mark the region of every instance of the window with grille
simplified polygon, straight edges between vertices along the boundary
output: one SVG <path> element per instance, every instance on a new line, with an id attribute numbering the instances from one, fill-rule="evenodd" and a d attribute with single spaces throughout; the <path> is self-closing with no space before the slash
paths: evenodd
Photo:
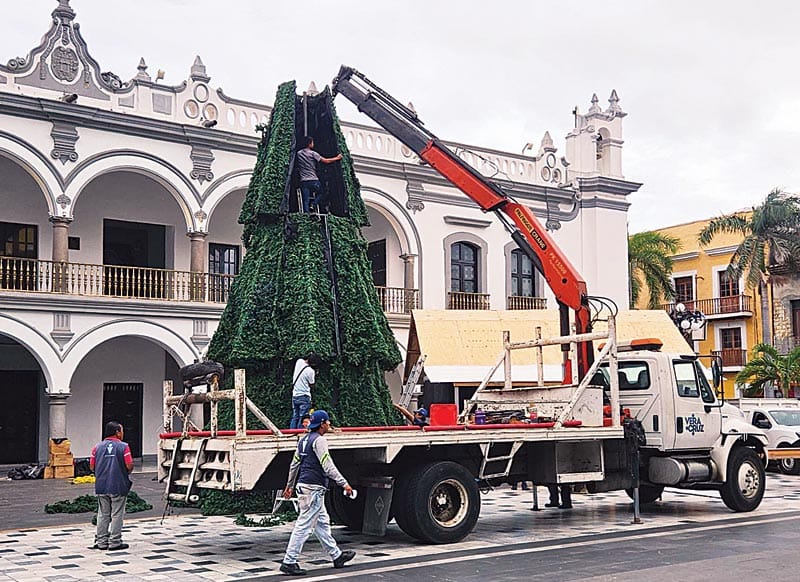
<path id="1" fill-rule="evenodd" d="M 533 297 L 537 297 L 536 282 L 536 272 L 531 259 L 522 251 L 518 249 L 511 252 L 511 296 Z"/>
<path id="2" fill-rule="evenodd" d="M 720 330 L 720 336 L 721 346 L 723 350 L 730 349 L 742 349 L 742 343 L 741 328 L 726 328 Z"/>
<path id="3" fill-rule="evenodd" d="M 229 290 L 234 276 L 238 275 L 239 271 L 239 258 L 240 250 L 238 246 L 234 245 L 219 244 L 211 243 L 209 247 L 209 300 L 217 302 L 226 302 Z"/>
<path id="4" fill-rule="evenodd" d="M 451 245 L 451 291 L 455 292 L 474 293 L 479 293 L 478 282 L 478 265 L 479 251 L 477 247 L 471 244 L 463 242 L 458 242 Z"/>
<path id="5" fill-rule="evenodd" d="M 693 276 L 675 277 L 674 282 L 676 294 L 675 301 L 681 303 L 692 302 L 695 298 L 694 295 Z"/>
<path id="6" fill-rule="evenodd" d="M 731 277 L 727 271 L 720 271 L 718 274 L 720 297 L 727 297 L 738 296 L 740 293 L 738 277 Z"/>

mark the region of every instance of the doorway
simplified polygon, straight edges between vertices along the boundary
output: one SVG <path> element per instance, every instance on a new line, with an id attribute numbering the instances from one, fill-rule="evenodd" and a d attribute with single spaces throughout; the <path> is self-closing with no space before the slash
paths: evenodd
<path id="1" fill-rule="evenodd" d="M 162 225 L 144 224 L 104 218 L 103 228 L 104 294 L 119 297 L 155 298 L 170 298 L 170 274 L 164 271 L 166 260 L 166 227 Z"/>
<path id="2" fill-rule="evenodd" d="M 33 371 L 0 370 L 0 384 L 4 398 L 3 404 L 0 408 L 0 464 L 33 463 L 38 457 L 38 419 L 40 372 Z"/>
<path id="3" fill-rule="evenodd" d="M 103 393 L 103 406 L 101 434 L 107 422 L 114 420 L 120 422 L 124 429 L 124 440 L 129 444 L 133 458 L 138 458 L 142 456 L 142 417 L 143 383 L 105 383 Z"/>
<path id="4" fill-rule="evenodd" d="M 368 246 L 367 256 L 371 264 L 371 268 L 374 285 L 378 287 L 385 287 L 387 283 L 386 248 L 386 238 L 381 240 L 370 242 Z"/>

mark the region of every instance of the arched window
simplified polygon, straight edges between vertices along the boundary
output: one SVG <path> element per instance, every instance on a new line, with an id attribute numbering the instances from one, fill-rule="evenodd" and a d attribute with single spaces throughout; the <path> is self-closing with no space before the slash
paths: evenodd
<path id="1" fill-rule="evenodd" d="M 451 291 L 456 292 L 475 293 L 479 293 L 478 272 L 479 250 L 477 246 L 464 242 L 458 242 L 451 245 Z"/>
<path id="2" fill-rule="evenodd" d="M 523 251 L 516 249 L 511 252 L 511 295 L 519 297 L 536 297 L 536 272 L 531 259 Z"/>

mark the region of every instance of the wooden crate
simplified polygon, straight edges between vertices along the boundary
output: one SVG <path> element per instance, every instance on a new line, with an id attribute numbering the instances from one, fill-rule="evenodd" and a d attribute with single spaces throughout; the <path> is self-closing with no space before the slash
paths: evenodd
<path id="1" fill-rule="evenodd" d="M 71 453 L 59 454 L 55 454 L 51 453 L 49 456 L 48 465 L 52 467 L 72 466 L 74 463 L 74 458 Z"/>
<path id="2" fill-rule="evenodd" d="M 69 439 L 63 439 L 60 443 L 56 443 L 54 440 L 50 439 L 49 442 L 49 453 L 54 454 L 67 454 L 71 452 L 70 448 L 71 446 Z"/>
<path id="3" fill-rule="evenodd" d="M 45 479 L 51 479 L 55 478 L 55 467 L 53 467 L 47 466 L 49 467 L 45 467 L 43 477 Z"/>
<path id="4" fill-rule="evenodd" d="M 53 467 L 54 471 L 54 478 L 58 479 L 65 478 L 74 478 L 74 466 L 70 465 L 71 466 L 59 466 Z"/>

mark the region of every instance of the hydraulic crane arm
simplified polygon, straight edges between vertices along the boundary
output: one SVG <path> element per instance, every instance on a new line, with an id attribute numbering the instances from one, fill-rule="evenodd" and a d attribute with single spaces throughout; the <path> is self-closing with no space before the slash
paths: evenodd
<path id="1" fill-rule="evenodd" d="M 332 85 L 333 94 L 342 94 L 365 114 L 413 151 L 422 159 L 487 212 L 495 212 L 511 234 L 513 240 L 531 259 L 543 275 L 559 303 L 562 335 L 570 335 L 569 308 L 575 312 L 576 333 L 587 333 L 592 330 L 586 283 L 527 206 L 514 202 L 497 186 L 459 158 L 432 133 L 425 128 L 415 112 L 402 104 L 353 68 L 342 66 Z M 578 375 L 582 378 L 592 363 L 593 353 L 590 341 L 578 345 Z M 569 361 L 566 357 L 565 382 L 571 380 L 571 372 L 568 368 Z"/>

